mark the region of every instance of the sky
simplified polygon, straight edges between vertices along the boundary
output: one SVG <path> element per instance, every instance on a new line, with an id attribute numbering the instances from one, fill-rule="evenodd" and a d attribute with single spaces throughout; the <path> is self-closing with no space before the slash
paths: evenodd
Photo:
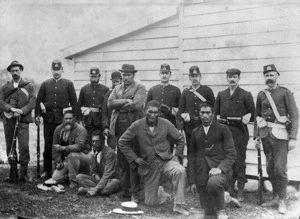
<path id="1" fill-rule="evenodd" d="M 99 34 L 104 33 L 109 30 L 133 21 L 147 13 L 179 4 L 181 0 L 82 0 L 0 0 L 0 69 L 6 69 L 12 60 L 17 60 L 24 65 L 23 77 L 33 78 L 38 84 L 51 76 L 51 61 L 57 58 L 62 60 L 65 72 L 64 77 L 72 79 L 73 75 L 71 61 L 64 59 L 60 50 Z"/>

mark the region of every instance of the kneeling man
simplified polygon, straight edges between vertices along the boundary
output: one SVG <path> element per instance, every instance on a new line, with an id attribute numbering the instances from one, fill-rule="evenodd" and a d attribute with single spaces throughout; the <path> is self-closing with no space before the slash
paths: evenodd
<path id="1" fill-rule="evenodd" d="M 185 201 L 185 195 L 184 193 L 186 181 L 186 177 L 185 168 L 178 162 L 178 158 L 182 159 L 184 146 L 184 137 L 175 127 L 172 123 L 165 119 L 159 117 L 160 111 L 160 105 L 158 101 L 152 100 L 146 104 L 146 117 L 145 117 L 134 122 L 125 132 L 121 137 L 119 141 L 119 145 L 120 149 L 127 159 L 130 164 L 137 164 L 139 173 L 143 179 L 145 190 L 145 204 L 152 205 L 162 203 L 158 195 L 161 174 L 164 174 L 172 179 L 173 186 L 175 195 L 174 200 L 174 206 L 173 211 L 186 215 L 190 213 L 183 208 Z M 176 158 L 170 151 L 170 141 L 167 139 L 171 137 L 176 145 Z M 131 146 L 131 141 L 137 138 L 138 144 L 139 157 L 134 151 Z"/>
<path id="2" fill-rule="evenodd" d="M 224 196 L 224 188 L 227 182 L 230 178 L 232 174 L 232 166 L 236 159 L 236 152 L 231 132 L 227 126 L 214 121 L 214 117 L 213 106 L 206 102 L 205 102 L 200 105 L 200 118 L 202 122 L 202 125 L 194 129 L 192 133 L 191 140 L 189 174 L 189 181 L 191 185 L 191 190 L 194 195 L 198 189 L 201 205 L 206 214 L 216 211 L 218 219 L 223 219 L 228 218 L 225 211 Z"/>
<path id="3" fill-rule="evenodd" d="M 81 186 L 78 191 L 78 195 L 83 195 L 87 194 L 91 196 L 96 196 L 97 194 L 104 195 L 109 195 L 116 192 L 120 189 L 120 182 L 118 174 L 115 170 L 116 160 L 116 155 L 113 149 L 105 145 L 105 139 L 102 133 L 98 130 L 92 133 L 92 144 L 94 152 L 95 153 L 92 159 L 92 171 L 91 175 L 80 174 L 76 176 L 76 180 Z"/>
<path id="4" fill-rule="evenodd" d="M 70 109 L 64 113 L 63 119 L 63 123 L 56 128 L 54 132 L 53 139 L 53 147 L 55 155 L 53 157 L 55 158 L 56 168 L 51 178 L 55 180 L 59 183 L 62 183 L 68 179 L 69 179 L 70 183 L 70 188 L 73 188 L 77 186 L 76 179 L 76 175 L 82 173 L 89 174 L 90 172 L 91 155 L 89 153 L 90 149 L 87 143 L 86 145 L 87 132 L 85 128 L 80 124 L 76 123 L 74 114 Z"/>

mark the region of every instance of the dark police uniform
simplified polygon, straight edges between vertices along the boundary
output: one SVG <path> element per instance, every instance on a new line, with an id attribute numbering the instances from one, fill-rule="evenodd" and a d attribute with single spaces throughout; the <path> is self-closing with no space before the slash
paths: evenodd
<path id="1" fill-rule="evenodd" d="M 272 128 L 267 126 L 259 129 L 259 133 L 258 134 L 257 121 L 255 121 L 254 139 L 259 135 L 261 138 L 265 155 L 266 155 L 267 172 L 270 178 L 273 188 L 273 196 L 278 195 L 280 199 L 284 199 L 286 196 L 286 189 L 288 181 L 287 172 L 287 164 L 288 144 L 288 140 L 279 139 L 274 136 L 272 132 Z M 277 85 L 276 89 L 269 90 L 278 110 L 280 116 L 288 116 L 291 122 L 289 132 L 288 130 L 289 139 L 297 139 L 298 128 L 299 120 L 299 116 L 298 109 L 295 102 L 293 95 L 290 90 L 284 87 Z M 277 120 L 270 104 L 264 91 L 260 91 L 257 98 L 256 109 L 256 116 L 264 118 L 267 122 L 276 123 L 278 124 Z"/>
<path id="2" fill-rule="evenodd" d="M 37 96 L 37 100 L 35 110 L 35 117 L 42 116 L 44 123 L 44 135 L 45 147 L 43 157 L 44 155 L 44 172 L 47 172 L 49 176 L 51 176 L 52 168 L 52 143 L 54 131 L 56 127 L 62 123 L 63 115 L 63 109 L 71 106 L 75 111 L 77 102 L 77 96 L 74 87 L 73 82 L 67 79 L 59 78 L 61 79 L 55 80 L 54 77 L 43 82 L 40 88 Z M 44 104 L 46 108 L 46 113 L 42 113 L 40 103 Z"/>
<path id="3" fill-rule="evenodd" d="M 228 88 L 218 93 L 214 107 L 215 115 L 219 115 L 223 119 L 227 119 L 227 117 L 242 117 L 246 114 L 251 113 L 250 121 L 253 122 L 254 120 L 255 107 L 253 98 L 250 92 L 248 92 L 238 86 L 232 95 L 230 93 L 230 89 Z M 245 173 L 246 167 L 246 162 L 245 164 L 247 146 L 249 138 L 249 133 L 247 125 L 240 120 L 235 122 L 231 121 L 228 125 L 233 137 L 234 143 L 237 153 L 237 159 L 233 167 L 233 178 L 232 185 L 237 180 L 239 189 L 243 190 L 244 186 L 247 181 Z M 230 68 L 227 72 L 231 70 Z"/>
<path id="4" fill-rule="evenodd" d="M 79 119 L 81 120 L 83 116 L 84 125 L 87 131 L 87 139 L 90 145 L 92 144 L 91 141 L 92 132 L 95 130 L 101 130 L 101 132 L 103 128 L 101 124 L 102 110 L 102 106 L 104 102 L 104 96 L 109 90 L 109 88 L 99 83 L 96 85 L 88 84 L 82 87 L 79 94 L 78 105 L 77 103 L 78 111 L 77 109 Z M 90 109 L 90 113 L 88 115 L 84 116 L 81 113 L 81 107 L 86 107 Z"/>

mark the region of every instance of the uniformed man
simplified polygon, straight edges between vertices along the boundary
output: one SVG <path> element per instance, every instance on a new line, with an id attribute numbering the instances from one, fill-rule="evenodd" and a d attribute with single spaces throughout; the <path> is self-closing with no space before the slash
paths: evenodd
<path id="1" fill-rule="evenodd" d="M 212 89 L 207 86 L 200 84 L 201 80 L 201 74 L 198 66 L 192 66 L 189 70 L 189 79 L 192 84 L 190 87 L 183 90 L 180 100 L 178 114 L 181 122 L 180 123 L 179 129 L 184 129 L 186 137 L 187 151 L 187 157 L 189 161 L 189 152 L 191 137 L 192 130 L 202 124 L 199 115 L 199 107 L 201 103 L 208 101 L 214 105 L 215 99 Z"/>
<path id="2" fill-rule="evenodd" d="M 273 199 L 269 202 L 262 204 L 263 207 L 267 207 L 278 206 L 279 213 L 284 214 L 286 213 L 286 206 L 284 200 L 286 197 L 286 192 L 288 180 L 287 173 L 287 159 L 288 151 L 292 150 L 295 148 L 299 122 L 299 114 L 293 95 L 290 90 L 277 84 L 277 80 L 280 74 L 273 63 L 269 65 L 264 66 L 263 71 L 265 82 L 268 88 L 258 93 L 256 107 L 256 118 L 255 123 L 254 138 L 258 141 L 261 139 L 266 159 L 267 172 L 273 187 Z"/>
<path id="3" fill-rule="evenodd" d="M 36 98 L 33 85 L 29 82 L 22 79 L 21 74 L 24 69 L 23 65 L 17 61 L 13 61 L 6 69 L 12 74 L 12 80 L 3 85 L 0 90 L 0 110 L 2 110 L 4 115 L 3 118 L 4 131 L 5 135 L 7 157 L 11 150 L 16 120 L 19 119 L 19 125 L 17 135 L 18 140 L 19 158 L 20 170 L 19 177 L 20 181 L 24 182 L 28 180 L 27 171 L 28 164 L 30 159 L 29 148 L 29 123 L 32 123 L 33 121 L 31 113 L 34 108 L 36 102 Z"/>
<path id="4" fill-rule="evenodd" d="M 239 87 L 238 82 L 239 83 L 241 71 L 235 68 L 231 68 L 226 71 L 229 87 L 223 91 L 219 92 L 217 96 L 214 109 L 218 121 L 227 125 L 228 125 L 233 137 L 234 143 L 237 153 L 237 159 L 234 164 L 233 169 L 233 174 L 232 179 L 230 183 L 230 192 L 233 193 L 235 181 L 237 181 L 238 190 L 238 194 L 237 198 L 240 202 L 244 200 L 244 196 L 243 192 L 244 186 L 247 181 L 245 173 L 246 167 L 246 162 L 245 164 L 247 146 L 249 138 L 249 133 L 247 125 L 250 121 L 253 122 L 254 120 L 255 107 L 253 98 L 250 92 L 248 92 L 243 89 Z"/>
<path id="5" fill-rule="evenodd" d="M 161 104 L 161 117 L 166 119 L 170 121 L 175 127 L 177 126 L 176 121 L 179 103 L 181 94 L 180 89 L 170 84 L 169 82 L 172 75 L 171 69 L 169 64 L 162 64 L 160 70 L 159 74 L 160 78 L 160 84 L 157 85 L 150 88 L 147 95 L 146 103 L 147 103 L 152 100 L 156 100 L 157 101 Z M 171 143 L 170 148 L 171 152 L 173 152 L 174 144 L 175 143 Z"/>
<path id="6" fill-rule="evenodd" d="M 70 80 L 62 78 L 63 68 L 62 64 L 60 60 L 54 60 L 51 65 L 52 72 L 53 78 L 47 80 L 43 82 L 39 90 L 37 97 L 37 102 L 35 108 L 35 112 L 36 122 L 39 126 L 41 116 L 43 117 L 44 125 L 44 137 L 45 147 L 43 155 L 44 161 L 44 171 L 41 175 L 42 178 L 46 179 L 52 176 L 52 143 L 54 131 L 56 127 L 62 123 L 63 117 L 63 109 L 65 108 L 72 107 L 73 110 L 76 110 L 77 98 L 73 83 Z"/>
<path id="7" fill-rule="evenodd" d="M 109 130 L 110 126 L 110 122 L 112 111 L 107 106 L 107 102 L 108 98 L 112 91 L 113 90 L 109 90 L 104 96 L 104 100 L 102 106 L 102 121 L 103 133 L 106 137 L 107 135 L 107 143 L 109 147 L 115 150 L 117 142 L 115 136 L 111 134 L 111 133 Z M 114 87 L 122 83 L 122 77 L 120 72 L 118 71 L 114 71 L 111 73 L 112 89 L 116 88 Z"/>
<path id="8" fill-rule="evenodd" d="M 87 135 L 88 145 L 92 146 L 91 140 L 92 132 L 96 130 L 102 130 L 101 121 L 102 114 L 101 112 L 104 101 L 104 96 L 110 89 L 104 85 L 100 84 L 99 81 L 101 76 L 99 68 L 91 68 L 89 76 L 90 78 L 90 83 L 82 87 L 80 91 L 77 105 L 78 121 L 83 121 L 85 127 L 87 131 Z"/>
<path id="9" fill-rule="evenodd" d="M 135 82 L 134 78 L 137 71 L 133 65 L 129 64 L 123 64 L 120 70 L 123 75 L 123 83 L 115 87 L 110 95 L 108 99 L 108 107 L 113 110 L 111 118 L 110 131 L 119 139 L 122 135 L 132 123 L 140 118 L 142 113 L 142 108 L 144 103 L 146 99 L 146 90 L 145 86 Z M 132 200 L 137 201 L 138 197 L 137 192 L 138 186 L 137 171 L 136 167 L 131 168 L 127 160 L 121 151 L 117 144 L 117 167 L 120 171 L 120 177 L 122 192 L 124 197 L 130 195 L 129 188 L 131 184 Z M 134 143 L 132 145 L 134 148 Z"/>

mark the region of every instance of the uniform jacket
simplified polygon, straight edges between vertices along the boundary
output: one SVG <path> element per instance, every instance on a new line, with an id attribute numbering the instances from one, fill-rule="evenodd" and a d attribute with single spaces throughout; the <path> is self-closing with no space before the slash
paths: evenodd
<path id="1" fill-rule="evenodd" d="M 291 121 L 291 128 L 289 134 L 289 138 L 293 139 L 297 139 L 298 128 L 299 122 L 299 114 L 298 109 L 296 105 L 294 97 L 290 90 L 284 87 L 278 86 L 274 89 L 270 90 L 271 95 L 274 101 L 279 112 L 280 116 L 288 116 Z M 275 123 L 276 118 L 273 111 L 264 91 L 260 91 L 258 94 L 256 106 L 256 116 L 263 117 L 266 121 Z M 268 133 L 268 127 L 260 128 L 260 137 L 266 137 Z M 258 134 L 257 126 L 255 120 L 254 137 L 255 139 Z"/>
<path id="2" fill-rule="evenodd" d="M 172 85 L 163 86 L 160 84 L 150 88 L 147 95 L 146 103 L 147 103 L 152 100 L 155 100 L 162 104 L 166 105 L 171 108 L 174 107 L 178 108 L 181 94 L 180 89 Z M 162 113 L 162 117 L 169 120 L 169 121 L 176 126 L 176 119 L 170 112 L 168 113 Z"/>
<path id="3" fill-rule="evenodd" d="M 62 112 L 63 108 L 66 108 L 70 106 L 76 111 L 77 97 L 73 84 L 70 80 L 61 78 L 57 81 L 53 78 L 47 80 L 43 82 L 39 90 L 37 97 L 37 102 L 35 108 L 35 116 L 43 116 L 45 122 L 59 124 L 62 122 L 63 115 Z M 41 101 L 45 105 L 46 109 L 46 113 L 42 115 L 40 105 Z"/>
<path id="4" fill-rule="evenodd" d="M 109 88 L 101 84 L 94 85 L 88 84 L 84 86 L 83 86 L 80 91 L 79 96 L 77 107 L 77 116 L 79 120 L 81 120 L 83 116 L 81 112 L 81 107 L 87 107 L 98 108 L 100 112 L 99 113 L 95 112 L 95 113 L 91 112 L 88 116 L 84 116 L 84 124 L 87 125 L 101 125 L 101 118 L 102 114 L 101 112 L 104 99 L 104 95 L 109 91 Z"/>
<path id="5" fill-rule="evenodd" d="M 145 86 L 137 83 L 138 82 L 133 82 L 132 84 L 125 89 L 124 88 L 124 84 L 119 85 L 114 88 L 110 95 L 108 99 L 108 107 L 113 110 L 111 119 L 110 130 L 114 136 L 115 132 L 115 126 L 119 113 L 122 112 L 128 113 L 128 117 L 129 117 L 131 123 L 135 121 L 141 117 L 143 104 L 145 103 L 146 95 L 146 90 Z M 132 103 L 127 103 L 126 99 L 133 99 Z"/>
<path id="6" fill-rule="evenodd" d="M 67 155 L 72 152 L 80 152 L 87 153 L 91 150 L 86 142 L 87 132 L 85 128 L 81 125 L 77 123 L 76 122 L 69 135 L 68 141 L 69 139 L 69 144 L 70 145 L 66 146 L 66 151 L 64 152 Z M 64 130 L 64 127 L 62 123 L 61 125 L 57 126 L 54 132 L 53 139 L 53 145 L 56 144 L 60 144 L 61 146 L 60 140 Z M 53 147 L 54 158 L 57 158 L 57 156 L 61 156 L 62 152 L 57 152 Z"/>
<path id="7" fill-rule="evenodd" d="M 209 177 L 208 173 L 211 168 L 220 168 L 225 175 L 232 175 L 232 166 L 236 159 L 236 152 L 233 140 L 231 133 L 229 129 L 226 125 L 213 121 L 206 136 L 204 129 L 202 125 L 194 129 L 192 133 L 191 142 L 190 154 L 189 167 L 189 184 L 195 184 L 198 186 L 206 185 Z"/>
<path id="8" fill-rule="evenodd" d="M 182 158 L 185 143 L 183 135 L 179 132 L 173 124 L 167 120 L 159 117 L 153 132 L 153 134 L 146 123 L 146 119 L 145 117 L 133 123 L 121 137 L 119 141 L 119 145 L 120 149 L 127 159 L 129 163 L 133 162 L 138 156 L 133 150 L 131 146 L 131 140 L 137 139 L 138 145 L 138 150 L 142 158 L 149 161 L 153 156 L 157 155 L 163 160 L 167 161 L 172 159 L 173 155 L 170 151 L 170 143 L 167 139 L 167 137 L 171 137 L 176 145 L 176 155 Z"/>
<path id="9" fill-rule="evenodd" d="M 199 107 L 200 105 L 203 101 L 198 98 L 192 91 L 191 93 L 192 87 L 188 88 L 186 88 L 182 93 L 180 100 L 179 107 L 178 115 L 180 122 L 179 129 L 183 129 L 183 124 L 184 124 L 186 132 L 189 134 L 191 134 L 193 128 L 196 127 L 201 124 L 199 117 Z M 203 85 L 201 85 L 196 91 L 201 94 L 204 98 L 212 104 L 216 103 L 215 102 L 215 98 L 212 89 L 207 86 Z M 181 116 L 182 113 L 189 113 L 191 120 L 190 122 L 184 122 Z M 193 120 L 196 116 L 199 120 Z"/>
<path id="10" fill-rule="evenodd" d="M 95 174 L 99 175 L 101 179 L 98 183 L 96 187 L 98 190 L 102 190 L 106 185 L 109 179 L 118 179 L 119 177 L 115 170 L 116 159 L 116 155 L 114 151 L 110 148 L 106 146 L 104 146 L 101 152 L 100 159 L 100 165 L 97 161 L 97 155 L 92 156 L 92 170 L 91 174 L 93 175 Z"/>
<path id="11" fill-rule="evenodd" d="M 110 126 L 110 121 L 112 113 L 112 110 L 107 106 L 108 102 L 108 98 L 112 91 L 108 91 L 104 96 L 104 98 L 102 106 L 102 116 L 101 120 L 102 126 L 103 129 L 108 128 L 109 130 Z"/>
<path id="12" fill-rule="evenodd" d="M 215 115 L 220 115 L 221 118 L 225 119 L 228 117 L 241 117 L 249 113 L 251 113 L 250 121 L 252 122 L 254 121 L 255 107 L 253 98 L 250 92 L 248 92 L 238 86 L 232 95 L 230 93 L 230 89 L 228 88 L 218 93 L 214 107 L 215 111 Z M 248 127 L 240 121 L 239 123 L 235 123 L 229 126 L 230 130 L 231 130 L 233 135 L 237 134 L 238 135 L 242 135 L 249 138 L 249 134 Z"/>
<path id="13" fill-rule="evenodd" d="M 0 109 L 4 111 L 5 112 L 9 113 L 11 108 L 15 108 L 22 109 L 23 111 L 23 115 L 21 115 L 20 122 L 26 123 L 30 123 L 33 122 L 32 116 L 31 113 L 35 106 L 36 100 L 36 98 L 33 85 L 30 83 L 23 87 L 18 89 L 18 90 L 10 95 L 5 99 L 3 98 L 5 97 L 7 93 L 14 89 L 13 82 L 14 81 L 10 81 L 8 82 L 0 88 Z M 18 86 L 22 86 L 24 83 L 28 83 L 22 79 L 21 79 Z"/>

